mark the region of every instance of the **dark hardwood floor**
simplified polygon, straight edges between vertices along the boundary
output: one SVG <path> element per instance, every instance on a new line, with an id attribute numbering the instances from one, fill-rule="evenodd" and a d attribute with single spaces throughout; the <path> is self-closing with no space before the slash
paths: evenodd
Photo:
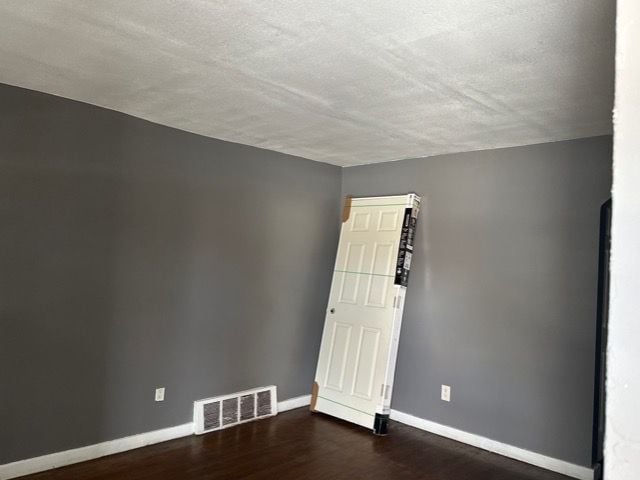
<path id="1" fill-rule="evenodd" d="M 565 480 L 569 478 L 397 423 L 392 423 L 389 436 L 375 437 L 365 429 L 319 414 L 312 414 L 304 408 L 280 414 L 272 418 L 201 436 L 192 436 L 21 478 L 25 479 L 84 480 L 142 480 L 181 479 L 192 480 L 217 479 L 353 479 L 504 480 Z"/>

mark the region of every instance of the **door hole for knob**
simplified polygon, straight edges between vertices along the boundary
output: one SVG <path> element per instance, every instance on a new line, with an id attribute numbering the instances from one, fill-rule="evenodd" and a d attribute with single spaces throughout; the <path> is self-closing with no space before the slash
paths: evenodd
<path id="1" fill-rule="evenodd" d="M 331 314 L 334 314 L 335 312 L 335 308 L 331 308 L 330 311 Z"/>

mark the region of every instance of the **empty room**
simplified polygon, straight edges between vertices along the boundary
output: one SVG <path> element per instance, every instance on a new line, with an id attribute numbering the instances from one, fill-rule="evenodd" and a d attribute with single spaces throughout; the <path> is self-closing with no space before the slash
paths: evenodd
<path id="1" fill-rule="evenodd" d="M 637 480 L 640 476 L 640 6 L 638 0 L 228 1 L 202 0 L 5 0 L 0 3 L 0 480 L 228 479 Z"/>

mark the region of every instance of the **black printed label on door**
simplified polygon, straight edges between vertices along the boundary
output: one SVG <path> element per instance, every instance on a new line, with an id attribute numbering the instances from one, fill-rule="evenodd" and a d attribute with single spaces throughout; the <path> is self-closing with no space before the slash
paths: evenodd
<path id="1" fill-rule="evenodd" d="M 407 208 L 404 213 L 400 242 L 396 266 L 394 284 L 407 287 L 413 249 L 415 230 L 417 218 L 417 209 Z"/>

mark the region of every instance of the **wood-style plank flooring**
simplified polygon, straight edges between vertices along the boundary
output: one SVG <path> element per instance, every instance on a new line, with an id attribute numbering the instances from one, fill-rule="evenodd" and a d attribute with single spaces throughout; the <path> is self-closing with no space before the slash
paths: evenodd
<path id="1" fill-rule="evenodd" d="M 85 480 L 155 480 L 294 479 L 329 480 L 333 479 L 456 480 L 568 480 L 566 477 L 400 424 L 391 423 L 389 436 L 376 438 L 368 430 L 319 414 L 312 414 L 305 408 L 279 414 L 275 417 L 204 435 L 187 437 L 99 459 L 29 476 L 22 479 Z"/>

